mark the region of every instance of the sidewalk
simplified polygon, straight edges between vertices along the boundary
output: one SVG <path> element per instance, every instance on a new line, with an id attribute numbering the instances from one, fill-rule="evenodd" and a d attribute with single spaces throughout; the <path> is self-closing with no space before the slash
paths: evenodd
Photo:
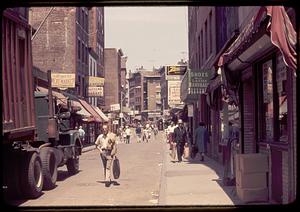
<path id="1" fill-rule="evenodd" d="M 164 157 L 161 180 L 159 200 L 159 205 L 188 205 L 205 205 L 214 206 L 223 205 L 228 205 L 230 206 L 243 204 L 236 195 L 235 186 L 222 186 L 223 167 L 212 159 L 205 157 L 205 162 L 200 162 L 199 155 L 192 161 L 185 160 L 179 164 L 178 162 L 172 163 L 169 154 L 168 145 L 165 145 L 164 150 Z"/>

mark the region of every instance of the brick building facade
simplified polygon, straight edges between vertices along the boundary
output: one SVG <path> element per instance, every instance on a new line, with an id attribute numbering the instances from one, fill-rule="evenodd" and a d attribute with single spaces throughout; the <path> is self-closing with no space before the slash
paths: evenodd
<path id="1" fill-rule="evenodd" d="M 296 172 L 295 165 L 296 147 L 295 118 L 296 114 L 295 79 L 292 68 L 287 66 L 284 62 L 280 50 L 272 43 L 266 27 L 273 14 L 267 13 L 267 7 L 219 7 L 211 8 L 211 12 L 205 7 L 189 7 L 189 33 L 190 67 L 210 68 L 214 73 L 207 90 L 207 100 L 210 110 L 210 116 L 207 120 L 207 127 L 211 133 L 208 149 L 208 155 L 225 164 L 226 140 L 228 133 L 228 120 L 233 121 L 240 129 L 239 146 L 238 152 L 242 154 L 257 153 L 267 154 L 269 163 L 267 181 L 269 202 L 288 203 L 295 199 Z M 207 25 L 204 21 L 210 19 L 210 15 L 199 19 L 198 15 L 212 14 L 215 19 L 215 25 L 219 27 L 212 31 L 216 36 L 212 41 L 216 46 L 211 55 L 207 55 L 211 41 L 205 35 Z M 273 11 L 280 12 L 282 18 L 287 24 L 290 19 L 295 29 L 295 11 L 289 8 L 279 7 L 272 7 Z M 228 112 L 231 104 L 237 106 L 239 116 L 232 118 Z M 199 109 L 205 112 L 205 107 Z M 204 24 L 197 23 L 197 21 L 203 22 Z M 203 98 L 199 97 L 199 102 Z"/>
<path id="2" fill-rule="evenodd" d="M 121 96 L 121 58 L 123 55 L 123 53 L 121 49 L 118 50 L 114 48 L 105 48 L 104 51 L 104 65 L 105 63 L 104 69 L 105 87 L 104 85 L 105 101 L 105 110 L 108 111 L 110 110 L 110 105 L 115 104 L 120 104 Z"/>

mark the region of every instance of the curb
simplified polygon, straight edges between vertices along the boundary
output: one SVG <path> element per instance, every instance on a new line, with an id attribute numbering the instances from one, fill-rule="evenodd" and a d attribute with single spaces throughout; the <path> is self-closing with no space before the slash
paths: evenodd
<path id="1" fill-rule="evenodd" d="M 82 153 L 83 153 L 96 149 L 95 145 L 90 145 L 92 146 L 83 147 L 82 149 Z"/>
<path id="2" fill-rule="evenodd" d="M 166 150 L 167 145 L 164 145 L 163 154 L 164 154 L 163 159 L 161 173 L 161 178 L 160 182 L 159 191 L 158 205 L 165 205 L 166 201 L 166 193 L 167 187 L 165 174 L 166 170 L 167 162 L 167 155 L 168 155 Z"/>

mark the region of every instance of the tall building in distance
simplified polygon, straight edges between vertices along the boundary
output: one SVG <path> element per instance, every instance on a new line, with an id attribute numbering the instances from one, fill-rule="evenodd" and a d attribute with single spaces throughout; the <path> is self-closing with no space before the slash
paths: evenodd
<path id="1" fill-rule="evenodd" d="M 105 48 L 104 51 L 104 62 L 105 66 L 104 70 L 105 86 L 104 84 L 105 102 L 105 110 L 108 111 L 111 109 L 111 105 L 118 104 L 120 104 L 121 96 L 123 91 L 121 85 L 121 59 L 123 55 L 123 53 L 121 49 L 117 50 L 116 48 Z"/>
<path id="2" fill-rule="evenodd" d="M 142 120 L 156 120 L 160 118 L 161 114 L 161 98 L 160 75 L 158 70 L 146 70 L 141 67 L 137 72 L 131 74 L 129 80 L 129 106 L 132 111 L 135 111 L 137 116 Z"/>
<path id="3" fill-rule="evenodd" d="M 105 84 L 104 79 L 104 8 L 102 7 L 91 7 L 93 8 L 89 8 L 89 51 L 90 55 L 89 62 L 89 76 L 97 77 L 102 78 L 102 80 Z M 103 92 L 103 96 L 91 97 L 89 97 L 89 101 L 96 106 L 103 107 L 104 105 L 104 92 Z M 102 91 L 103 91 L 103 87 L 102 86 Z"/>

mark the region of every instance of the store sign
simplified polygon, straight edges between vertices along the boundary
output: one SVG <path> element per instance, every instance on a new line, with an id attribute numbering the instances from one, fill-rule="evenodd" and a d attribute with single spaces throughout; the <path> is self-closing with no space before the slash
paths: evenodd
<path id="1" fill-rule="evenodd" d="M 119 111 L 120 109 L 120 104 L 112 104 L 111 106 L 110 104 L 111 111 Z"/>
<path id="2" fill-rule="evenodd" d="M 194 114 L 193 111 L 194 113 L 193 109 L 193 105 L 189 105 L 187 106 L 188 110 L 188 117 L 193 117 Z"/>
<path id="3" fill-rule="evenodd" d="M 182 81 L 181 88 L 181 100 L 184 101 L 190 101 L 197 100 L 200 94 L 204 94 L 206 91 L 209 82 L 210 76 L 210 74 L 214 71 L 210 70 L 188 70 L 184 77 Z"/>
<path id="4" fill-rule="evenodd" d="M 187 69 L 187 66 L 182 66 L 176 65 L 174 66 L 168 66 L 166 67 L 167 73 L 167 75 L 184 75 Z"/>
<path id="5" fill-rule="evenodd" d="M 88 96 L 91 97 L 102 97 L 104 95 L 103 92 L 103 87 L 90 87 L 86 88 L 88 89 Z"/>
<path id="6" fill-rule="evenodd" d="M 51 73 L 51 87 L 60 88 L 75 88 L 75 74 L 73 73 L 69 74 L 63 73 Z"/>
<path id="7" fill-rule="evenodd" d="M 86 79 L 87 82 L 89 87 L 103 87 L 104 85 L 104 78 L 92 76 L 87 76 Z"/>
<path id="8" fill-rule="evenodd" d="M 168 104 L 171 106 L 179 105 L 182 104 L 180 97 L 180 88 L 181 82 L 179 81 L 168 81 Z"/>
<path id="9" fill-rule="evenodd" d="M 118 125 L 119 121 L 118 123 L 118 120 L 114 120 L 113 123 L 114 125 Z"/>

